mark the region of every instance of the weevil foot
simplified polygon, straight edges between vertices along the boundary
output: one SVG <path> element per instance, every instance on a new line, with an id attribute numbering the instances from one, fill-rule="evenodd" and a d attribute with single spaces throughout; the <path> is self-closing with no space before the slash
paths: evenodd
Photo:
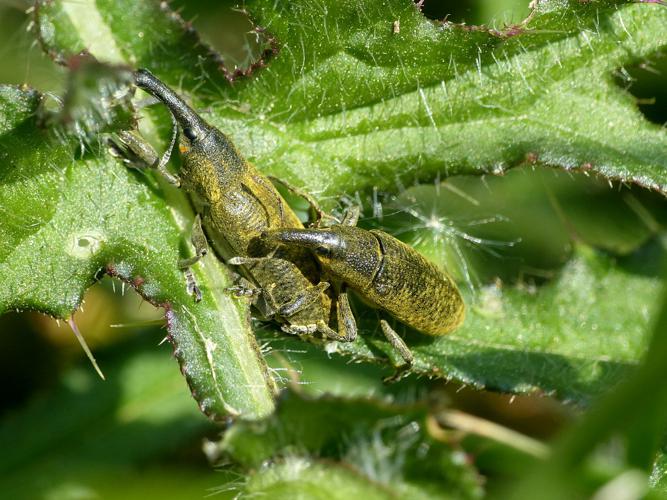
<path id="1" fill-rule="evenodd" d="M 282 179 L 272 176 L 268 176 L 271 182 L 275 185 L 279 185 L 285 188 L 293 194 L 305 200 L 308 204 L 310 208 L 310 216 L 311 222 L 310 226 L 315 228 L 320 227 L 323 220 L 329 220 L 335 224 L 339 223 L 338 219 L 322 210 L 315 198 L 305 191 L 293 185 Z"/>
<path id="2" fill-rule="evenodd" d="M 356 322 L 350 306 L 348 297 L 345 287 L 338 293 L 337 306 L 337 314 L 339 335 L 342 337 L 342 341 L 347 342 L 351 342 L 355 340 L 358 332 Z"/>
<path id="3" fill-rule="evenodd" d="M 190 268 L 186 268 L 184 272 L 186 279 L 186 289 L 189 295 L 192 295 L 196 303 L 202 301 L 202 293 L 196 282 L 196 280 Z"/>
<path id="4" fill-rule="evenodd" d="M 399 381 L 406 377 L 410 374 L 410 370 L 412 367 L 412 363 L 407 363 L 395 368 L 394 373 L 382 379 L 383 383 L 388 384 L 394 383 Z"/>
<path id="5" fill-rule="evenodd" d="M 357 225 L 360 215 L 360 207 L 356 205 L 352 205 L 345 211 L 341 220 L 340 224 L 346 226 L 351 226 L 353 227 Z"/>
<path id="6" fill-rule="evenodd" d="M 340 342 L 350 342 L 354 341 L 356 337 L 356 331 L 353 337 L 346 334 L 342 334 L 333 329 L 326 324 L 321 320 L 317 322 L 316 331 L 320 333 L 324 337 L 329 340 Z"/>
<path id="7" fill-rule="evenodd" d="M 250 298 L 258 296 L 261 292 L 261 290 L 257 288 L 242 284 L 238 284 L 240 285 L 235 285 L 225 288 L 225 291 L 231 294 L 236 298 L 248 297 Z"/>
<path id="8" fill-rule="evenodd" d="M 400 355 L 404 360 L 408 367 L 412 366 L 414 361 L 414 357 L 411 351 L 403 340 L 391 326 L 384 319 L 379 322 L 385 336 L 392 346 Z"/>

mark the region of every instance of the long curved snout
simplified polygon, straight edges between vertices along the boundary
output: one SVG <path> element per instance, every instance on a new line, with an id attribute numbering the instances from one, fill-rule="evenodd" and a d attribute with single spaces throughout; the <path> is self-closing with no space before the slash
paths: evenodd
<path id="1" fill-rule="evenodd" d="M 134 76 L 135 84 L 155 97 L 165 104 L 183 129 L 191 129 L 197 136 L 204 137 L 210 128 L 207 123 L 172 90 L 146 69 L 140 69 L 134 72 Z"/>
<path id="2" fill-rule="evenodd" d="M 332 251 L 340 248 L 345 244 L 335 232 L 325 229 L 279 229 L 267 231 L 262 234 L 262 238 L 271 243 L 302 247 L 314 251 L 318 253 L 323 250 Z"/>

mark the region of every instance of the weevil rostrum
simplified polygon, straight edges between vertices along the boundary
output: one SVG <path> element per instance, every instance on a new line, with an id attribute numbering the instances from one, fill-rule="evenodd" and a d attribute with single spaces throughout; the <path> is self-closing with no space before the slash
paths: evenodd
<path id="1" fill-rule="evenodd" d="M 182 163 L 178 178 L 167 173 L 155 154 L 147 154 L 145 145 L 136 144 L 136 135 L 121 136 L 126 148 L 155 167 L 172 183 L 178 184 L 190 192 L 198 213 L 192 235 L 196 256 L 181 263 L 184 268 L 195 264 L 207 251 L 207 239 L 228 264 L 238 266 L 244 278 L 235 292 L 240 295 L 251 295 L 255 306 L 262 316 L 279 321 L 286 332 L 297 334 L 319 333 L 330 340 L 353 341 L 357 335 L 357 326 L 349 304 L 347 289 L 352 289 L 365 300 L 385 310 L 406 324 L 428 334 L 441 335 L 451 331 L 463 321 L 465 307 L 454 281 L 409 246 L 381 231 L 370 231 L 355 227 L 359 212 L 350 211 L 341 223 L 324 228 L 306 228 L 269 179 L 244 159 L 228 138 L 216 128 L 208 124 L 172 90 L 145 69 L 135 73 L 135 83 L 167 106 L 181 130 L 179 145 Z M 412 353 L 395 331 L 382 319 L 380 328 L 390 342 L 408 364 L 413 362 Z M 192 282 L 190 286 L 195 296 L 201 292 Z"/>

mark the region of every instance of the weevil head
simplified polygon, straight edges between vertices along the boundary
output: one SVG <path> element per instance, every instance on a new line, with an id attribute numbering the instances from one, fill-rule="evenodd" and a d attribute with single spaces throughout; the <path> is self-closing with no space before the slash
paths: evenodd
<path id="1" fill-rule="evenodd" d="M 268 231 L 263 235 L 266 240 L 272 244 L 283 244 L 289 246 L 295 246 L 308 249 L 312 252 L 325 267 L 329 267 L 342 258 L 343 258 L 346 252 L 346 242 L 339 234 L 332 230 L 328 229 L 283 229 Z"/>
<path id="2" fill-rule="evenodd" d="M 232 143 L 222 132 L 210 125 L 197 113 L 177 94 L 147 70 L 141 69 L 135 72 L 135 82 L 137 86 L 148 92 L 166 105 L 176 121 L 180 129 L 179 149 L 186 169 L 197 169 L 202 166 L 210 167 L 210 163 L 218 163 L 231 170 L 244 166 L 243 161 Z M 191 172 L 183 172 L 189 176 Z"/>
<path id="3" fill-rule="evenodd" d="M 381 259 L 381 250 L 377 240 L 371 232 L 359 228 L 339 225 L 324 229 L 288 229 L 268 231 L 265 236 L 274 244 L 282 244 L 296 246 L 309 249 L 317 258 L 324 270 L 336 279 L 358 287 L 367 282 L 374 274 Z"/>
<path id="4" fill-rule="evenodd" d="M 180 126 L 186 141 L 194 143 L 194 139 L 201 139 L 206 137 L 210 133 L 211 127 L 171 89 L 146 69 L 140 69 L 134 73 L 135 80 L 135 84 L 149 93 L 166 105 Z"/>

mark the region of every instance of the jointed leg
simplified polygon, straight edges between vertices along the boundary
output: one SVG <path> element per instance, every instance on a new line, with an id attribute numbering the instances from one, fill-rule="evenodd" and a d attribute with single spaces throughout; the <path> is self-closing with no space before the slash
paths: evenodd
<path id="1" fill-rule="evenodd" d="M 356 226 L 360 215 L 360 209 L 358 205 L 353 205 L 348 208 L 343 215 L 342 222 L 341 220 L 341 225 L 350 226 Z"/>
<path id="2" fill-rule="evenodd" d="M 280 305 L 276 304 L 270 289 L 262 289 L 261 294 L 265 296 L 269 307 L 273 308 L 274 314 L 278 314 L 284 318 L 288 318 L 307 307 L 319 298 L 319 296 L 331 285 L 327 282 L 321 282 L 316 285 L 311 286 L 297 293 L 295 297 L 289 302 Z M 239 256 L 229 259 L 228 263 L 232 265 L 243 265 L 254 264 L 274 258 L 271 253 L 268 257 L 243 257 Z"/>
<path id="3" fill-rule="evenodd" d="M 181 269 L 185 269 L 196 263 L 208 253 L 208 243 L 201 224 L 201 218 L 199 214 L 197 214 L 193 223 L 191 234 L 191 242 L 195 250 L 195 254 L 193 257 L 179 261 L 179 266 Z"/>
<path id="4" fill-rule="evenodd" d="M 249 298 L 257 297 L 262 291 L 252 283 L 243 277 L 237 274 L 237 278 L 235 280 L 236 284 L 225 289 L 228 292 L 232 293 L 236 298 L 245 297 L 251 297 Z"/>
<path id="5" fill-rule="evenodd" d="M 328 339 L 343 342 L 351 342 L 355 340 L 357 336 L 357 328 L 356 321 L 352 313 L 349 303 L 347 294 L 343 289 L 338 295 L 336 307 L 337 307 L 337 314 L 338 332 L 330 327 L 322 320 L 318 321 L 317 326 L 317 331 Z"/>
<path id="6" fill-rule="evenodd" d="M 268 176 L 271 181 L 275 184 L 279 184 L 284 187 L 293 194 L 304 199 L 309 205 L 311 210 L 315 217 L 313 224 L 314 227 L 319 227 L 320 223 L 323 219 L 328 219 L 338 223 L 337 219 L 323 211 L 316 200 L 308 193 L 279 178 L 272 176 Z"/>
<path id="7" fill-rule="evenodd" d="M 273 258 L 273 252 L 267 256 L 261 257 L 250 257 L 236 256 L 231 258 L 226 262 L 230 265 L 239 266 L 254 264 L 256 264 Z"/>
<path id="8" fill-rule="evenodd" d="M 294 299 L 287 303 L 280 306 L 278 312 L 282 318 L 288 318 L 302 310 L 317 300 L 320 296 L 330 285 L 328 282 L 321 282 L 314 286 L 311 286 L 298 293 Z"/>
<path id="9" fill-rule="evenodd" d="M 152 146 L 135 131 L 122 131 L 118 133 L 118 138 L 121 143 L 120 145 L 112 141 L 110 142 L 112 150 L 116 155 L 123 157 L 125 163 L 140 169 L 154 169 L 171 184 L 179 187 L 181 183 L 180 179 L 166 170 L 165 166 L 169 157 L 168 153 L 161 159 Z"/>
<path id="10" fill-rule="evenodd" d="M 385 336 L 392 346 L 401 356 L 408 365 L 412 365 L 414 358 L 413 354 L 403 340 L 391 327 L 384 319 L 379 322 Z"/>
<path id="11" fill-rule="evenodd" d="M 244 296 L 253 296 L 253 305 L 259 310 L 261 315 L 266 318 L 274 317 L 279 308 L 273 296 L 272 291 L 276 284 L 271 284 L 262 288 L 249 287 L 241 283 L 241 285 L 227 288 L 237 297 Z M 269 260 L 273 258 L 273 252 L 267 256 L 263 257 L 247 257 L 239 256 L 233 257 L 227 260 L 227 264 L 235 266 L 240 266 L 257 264 Z M 246 284 L 251 285 L 247 280 L 243 280 Z"/>
<path id="12" fill-rule="evenodd" d="M 338 295 L 337 306 L 337 319 L 339 334 L 344 342 L 351 342 L 355 340 L 358 332 L 355 318 L 350 307 L 347 291 L 343 287 Z"/>
<path id="13" fill-rule="evenodd" d="M 178 266 L 185 272 L 188 293 L 194 296 L 196 302 L 200 301 L 202 297 L 202 293 L 197 284 L 190 267 L 196 263 L 204 256 L 208 253 L 208 247 L 206 238 L 201 225 L 201 220 L 198 213 L 192 227 L 191 241 L 195 249 L 195 254 L 193 257 L 179 261 Z"/>

